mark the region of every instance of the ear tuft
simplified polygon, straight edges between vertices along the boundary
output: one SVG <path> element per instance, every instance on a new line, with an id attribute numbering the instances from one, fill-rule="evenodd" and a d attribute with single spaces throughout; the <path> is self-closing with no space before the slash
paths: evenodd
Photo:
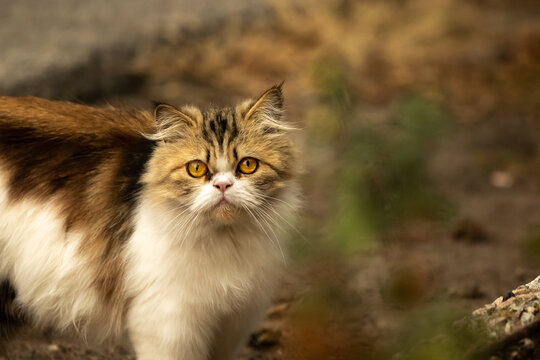
<path id="1" fill-rule="evenodd" d="M 283 82 L 280 84 L 272 87 L 264 92 L 250 107 L 244 117 L 245 122 L 253 119 L 259 122 L 264 122 L 279 123 L 283 114 L 283 99 L 282 88 Z"/>
<path id="2" fill-rule="evenodd" d="M 155 106 L 154 111 L 154 118 L 158 124 L 161 122 L 165 122 L 173 120 L 176 121 L 182 121 L 191 126 L 196 126 L 196 121 L 194 120 L 188 115 L 179 110 L 173 106 L 164 103 L 160 103 Z"/>
<path id="3" fill-rule="evenodd" d="M 197 123 L 193 118 L 171 105 L 163 103 L 155 103 L 154 112 L 154 118 L 156 122 L 157 130 L 156 134 L 152 136 L 154 139 L 161 140 L 165 140 L 180 137 L 182 137 L 182 129 L 186 127 L 196 127 Z"/>

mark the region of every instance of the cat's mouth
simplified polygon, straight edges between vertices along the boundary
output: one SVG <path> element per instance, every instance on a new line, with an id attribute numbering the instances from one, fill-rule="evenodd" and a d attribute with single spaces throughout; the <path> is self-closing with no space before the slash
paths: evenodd
<path id="1" fill-rule="evenodd" d="M 214 206 L 214 210 L 219 212 L 223 212 L 232 211 L 234 210 L 238 207 L 228 199 L 223 196 Z"/>
<path id="2" fill-rule="evenodd" d="M 235 204 L 235 201 L 230 199 L 225 196 L 225 194 L 222 194 L 221 198 L 216 202 L 215 207 L 216 208 L 237 208 L 237 204 Z"/>
<path id="3" fill-rule="evenodd" d="M 217 220 L 223 223 L 230 223 L 235 222 L 238 216 L 239 210 L 238 206 L 237 206 L 223 196 L 216 204 L 213 210 L 213 214 Z"/>

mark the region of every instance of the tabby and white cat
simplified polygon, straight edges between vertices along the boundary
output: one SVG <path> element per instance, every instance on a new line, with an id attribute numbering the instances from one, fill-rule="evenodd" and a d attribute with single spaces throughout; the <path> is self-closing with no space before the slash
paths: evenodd
<path id="1" fill-rule="evenodd" d="M 65 102 L 58 102 L 29 97 L 20 98 L 0 97 L 0 336 L 6 338 L 12 327 L 23 321 L 42 326 L 53 326 L 60 330 L 75 329 L 87 338 L 105 339 L 128 333 L 139 359 L 231 359 L 265 309 L 279 273 L 282 256 L 277 234 L 283 226 L 278 226 L 294 209 L 297 203 L 296 164 L 288 127 L 283 119 L 281 86 L 273 86 L 255 101 L 247 101 L 233 108 L 202 110 L 194 107 L 175 108 L 164 104 L 156 106 L 153 114 L 112 108 L 96 108 Z"/>

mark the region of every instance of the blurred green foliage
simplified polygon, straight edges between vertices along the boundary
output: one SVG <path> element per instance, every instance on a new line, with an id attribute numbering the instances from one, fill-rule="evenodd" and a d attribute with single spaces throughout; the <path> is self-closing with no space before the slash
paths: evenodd
<path id="1" fill-rule="evenodd" d="M 328 264 L 319 263 L 319 268 L 327 269 L 324 275 L 313 275 L 317 279 L 303 298 L 302 310 L 297 312 L 296 320 L 311 328 L 324 327 L 325 319 L 332 319 L 345 329 L 349 320 L 337 320 L 342 309 L 352 307 L 351 302 L 362 302 L 361 294 L 352 294 L 347 288 L 348 260 L 355 254 L 368 253 L 387 232 L 420 221 L 439 221 L 448 216 L 449 202 L 437 192 L 430 180 L 428 169 L 428 159 L 435 147 L 451 135 L 450 118 L 438 104 L 414 93 L 394 100 L 387 108 L 373 110 L 361 100 L 347 76 L 352 73 L 345 62 L 335 56 L 317 60 L 311 67 L 314 100 L 308 109 L 305 122 L 308 145 L 312 152 L 312 172 L 308 174 L 305 188 L 312 192 L 310 198 L 319 199 L 303 220 L 302 231 L 312 241 L 307 252 L 312 259 L 316 253 L 323 254 Z M 406 318 L 399 320 L 404 326 L 401 334 L 394 339 L 385 342 L 386 349 L 361 358 L 385 359 L 401 352 L 400 359 L 458 359 L 475 338 L 467 332 L 456 330 L 450 325 L 455 316 L 446 305 L 416 306 L 426 304 L 428 284 L 424 273 L 401 269 L 382 286 L 384 305 L 391 311 L 401 310 Z M 342 336 L 349 349 L 368 335 L 357 333 L 355 340 Z M 437 333 L 443 341 L 431 341 Z M 356 349 L 354 354 L 367 353 Z"/>
<path id="2" fill-rule="evenodd" d="M 436 303 L 426 308 L 409 312 L 404 326 L 396 337 L 395 343 L 382 350 L 375 358 L 384 359 L 392 358 L 402 360 L 450 360 L 467 358 L 467 354 L 471 354 L 475 344 L 478 344 L 478 334 L 469 327 L 465 326 L 466 322 L 455 321 L 463 317 L 467 314 L 454 312 L 448 304 Z"/>
<path id="3" fill-rule="evenodd" d="M 320 172 L 326 174 L 324 178 L 319 180 L 325 183 L 329 206 L 326 227 L 318 220 L 325 233 L 321 234 L 337 250 L 348 252 L 360 251 L 371 247 L 382 232 L 411 220 L 422 218 L 435 219 L 442 214 L 448 203 L 432 189 L 426 170 L 427 155 L 438 141 L 450 132 L 446 114 L 437 104 L 415 95 L 405 97 L 395 102 L 385 113 L 382 120 L 375 123 L 365 117 L 360 100 L 356 96 L 345 74 L 350 73 L 341 59 L 331 58 L 318 60 L 312 66 L 312 75 L 316 101 L 310 108 L 307 114 L 306 126 L 311 146 L 321 148 L 329 155 L 326 163 L 318 165 L 326 168 Z"/>

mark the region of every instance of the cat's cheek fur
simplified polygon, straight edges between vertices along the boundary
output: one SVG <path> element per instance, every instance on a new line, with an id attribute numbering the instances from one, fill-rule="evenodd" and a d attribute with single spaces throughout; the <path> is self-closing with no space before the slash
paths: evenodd
<path id="1" fill-rule="evenodd" d="M 180 246 L 170 240 L 178 235 L 161 225 L 172 220 L 162 216 L 167 211 L 143 202 L 138 211 L 135 231 L 127 246 L 127 295 L 133 298 L 127 315 L 128 329 L 139 359 L 185 359 L 198 360 L 207 359 L 210 353 L 214 354 L 212 359 L 228 359 L 238 348 L 251 328 L 261 316 L 276 281 L 280 260 L 273 246 L 265 239 L 254 238 L 251 231 L 241 232 L 233 239 L 226 233 L 220 234 L 203 228 L 190 233 L 190 239 L 180 239 L 186 246 Z"/>

